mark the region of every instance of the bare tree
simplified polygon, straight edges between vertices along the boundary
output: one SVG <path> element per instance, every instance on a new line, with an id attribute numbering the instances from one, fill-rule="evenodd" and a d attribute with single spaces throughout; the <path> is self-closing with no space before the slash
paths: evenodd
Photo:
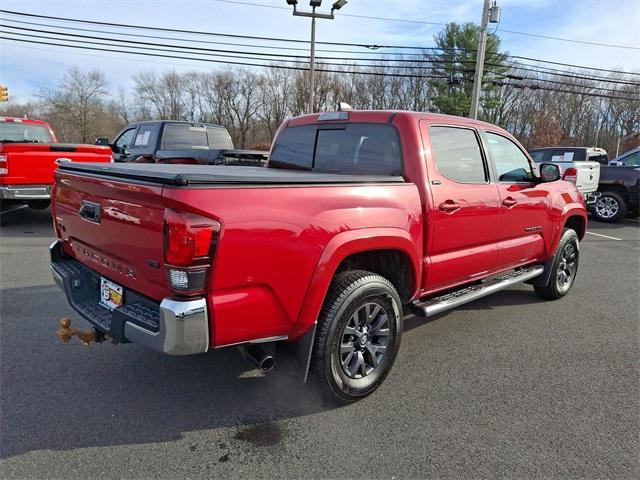
<path id="1" fill-rule="evenodd" d="M 108 83 L 103 73 L 97 70 L 83 71 L 77 68 L 71 68 L 63 77 L 56 87 L 52 89 L 41 89 L 35 94 L 44 104 L 45 110 L 53 119 L 52 123 L 58 123 L 58 128 L 64 132 L 65 137 L 86 143 L 92 140 L 96 132 L 93 127 L 104 106 L 104 100 L 108 93 Z"/>

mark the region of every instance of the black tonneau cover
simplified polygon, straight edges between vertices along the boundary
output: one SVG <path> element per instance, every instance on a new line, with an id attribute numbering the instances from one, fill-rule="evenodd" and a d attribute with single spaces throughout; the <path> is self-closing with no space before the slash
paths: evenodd
<path id="1" fill-rule="evenodd" d="M 59 170 L 83 174 L 117 177 L 176 186 L 217 184 L 330 184 L 375 183 L 399 183 L 404 182 L 403 177 L 395 176 L 346 175 L 298 171 L 259 167 L 168 164 L 152 164 L 118 163 L 105 164 L 95 163 L 64 163 L 59 166 Z"/>

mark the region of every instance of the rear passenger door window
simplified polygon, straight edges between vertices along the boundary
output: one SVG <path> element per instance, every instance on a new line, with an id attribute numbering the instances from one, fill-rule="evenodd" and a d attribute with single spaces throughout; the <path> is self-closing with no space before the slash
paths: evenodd
<path id="1" fill-rule="evenodd" d="M 134 142 L 131 148 L 136 150 L 138 153 L 145 152 L 152 152 L 154 151 L 157 139 L 158 125 L 141 125 L 138 130 L 135 136 Z"/>
<path id="2" fill-rule="evenodd" d="M 487 183 L 488 179 L 486 167 L 484 162 L 476 132 L 472 129 L 442 126 L 432 126 L 429 130 L 436 169 L 445 177 L 459 183 Z"/>
<path id="3" fill-rule="evenodd" d="M 495 133 L 487 132 L 487 139 L 489 151 L 494 162 L 498 181 L 508 183 L 529 183 L 533 181 L 533 174 L 531 165 L 527 157 L 517 145 L 509 139 Z"/>

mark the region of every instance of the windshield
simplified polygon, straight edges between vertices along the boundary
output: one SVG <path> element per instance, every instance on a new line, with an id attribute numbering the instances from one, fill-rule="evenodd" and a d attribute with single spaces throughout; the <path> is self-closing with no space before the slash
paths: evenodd
<path id="1" fill-rule="evenodd" d="M 11 142 L 28 142 L 49 143 L 54 142 L 49 131 L 44 125 L 28 124 L 17 122 L 0 122 L 0 141 Z"/>

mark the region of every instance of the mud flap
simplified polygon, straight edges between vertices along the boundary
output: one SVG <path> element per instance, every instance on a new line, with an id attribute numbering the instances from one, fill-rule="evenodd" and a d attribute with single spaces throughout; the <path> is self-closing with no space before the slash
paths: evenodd
<path id="1" fill-rule="evenodd" d="M 555 256 L 546 262 L 541 265 L 544 267 L 543 273 L 529 280 L 526 280 L 524 283 L 534 286 L 544 287 L 549 281 L 553 264 Z"/>
<path id="2" fill-rule="evenodd" d="M 278 342 L 276 349 L 276 363 L 275 370 L 279 373 L 283 374 L 299 383 L 306 383 L 308 377 L 315 336 L 316 324 L 314 324 L 297 342 Z"/>

